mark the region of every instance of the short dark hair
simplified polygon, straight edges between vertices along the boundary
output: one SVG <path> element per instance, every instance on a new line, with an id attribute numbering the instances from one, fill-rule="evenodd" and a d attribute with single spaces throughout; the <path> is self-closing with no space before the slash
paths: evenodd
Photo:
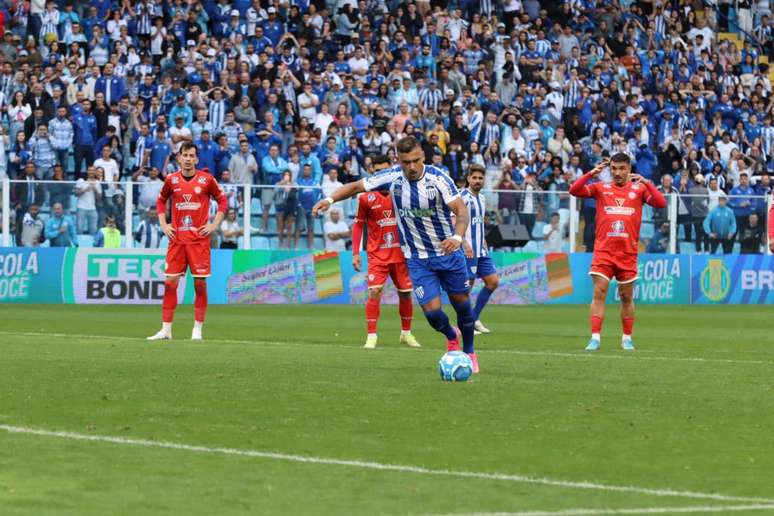
<path id="1" fill-rule="evenodd" d="M 391 164 L 391 161 L 389 157 L 383 154 L 378 154 L 380 155 L 374 155 L 372 158 L 372 163 L 374 166 L 378 165 Z"/>
<path id="2" fill-rule="evenodd" d="M 625 153 L 621 152 L 620 152 L 613 154 L 610 159 L 611 162 L 624 162 L 628 164 L 631 164 L 631 159 L 629 155 Z"/>
<path id="3" fill-rule="evenodd" d="M 198 149 L 196 145 L 194 143 L 190 142 L 186 142 L 182 143 L 179 151 L 179 155 L 191 149 L 195 150 L 195 151 L 198 157 Z"/>
<path id="4" fill-rule="evenodd" d="M 412 136 L 406 136 L 398 141 L 396 145 L 396 149 L 398 153 L 406 153 L 410 152 L 416 148 L 420 147 L 420 142 L 416 137 Z"/>
<path id="5" fill-rule="evenodd" d="M 470 175 L 477 172 L 482 174 L 485 175 L 486 171 L 485 167 L 482 165 L 478 163 L 473 163 L 469 168 L 468 176 L 469 175 Z"/>

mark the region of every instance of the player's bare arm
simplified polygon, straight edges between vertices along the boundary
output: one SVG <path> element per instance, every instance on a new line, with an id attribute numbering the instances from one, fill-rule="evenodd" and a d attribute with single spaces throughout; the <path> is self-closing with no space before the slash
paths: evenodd
<path id="1" fill-rule="evenodd" d="M 455 230 L 453 236 L 444 240 L 441 244 L 441 248 L 444 254 L 450 254 L 460 248 L 464 239 L 470 219 L 467 206 L 462 198 L 458 197 L 448 204 L 455 217 Z"/>
<path id="2" fill-rule="evenodd" d="M 336 190 L 330 197 L 321 200 L 316 203 L 312 209 L 312 213 L 314 216 L 318 216 L 328 210 L 332 204 L 352 197 L 358 194 L 366 191 L 363 181 L 359 181 L 350 183 Z"/>
<path id="3" fill-rule="evenodd" d="M 467 258 L 473 258 L 474 256 L 473 249 L 471 243 L 465 238 L 462 243 L 463 252 Z M 452 214 L 452 224 L 456 224 L 456 215 Z"/>

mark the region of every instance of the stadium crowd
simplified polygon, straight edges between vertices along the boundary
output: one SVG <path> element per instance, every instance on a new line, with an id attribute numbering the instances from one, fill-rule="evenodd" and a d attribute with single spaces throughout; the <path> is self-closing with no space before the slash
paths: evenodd
<path id="1" fill-rule="evenodd" d="M 18 245 L 121 245 L 127 189 L 134 187 L 132 198 L 137 220 L 131 238 L 142 248 L 164 245 L 154 204 L 164 176 L 177 168 L 174 151 L 186 140 L 197 144 L 200 165 L 216 177 L 228 195 L 230 210 L 218 236 L 221 247 L 237 247 L 246 222 L 274 247 L 320 247 L 314 237 L 324 232 L 326 248 L 343 249 L 348 244 L 350 205 L 335 211 L 322 224 L 311 216 L 311 206 L 327 192 L 368 175 L 376 155 L 394 157 L 393 142 L 407 134 L 421 139 L 427 162 L 444 168 L 461 187 L 469 164 L 484 164 L 490 223 L 522 223 L 544 250 L 566 250 L 570 203 L 567 189 L 573 180 L 615 150 L 631 154 L 638 174 L 657 182 L 664 193 L 677 197 L 678 236 L 694 252 L 741 250 L 760 253 L 765 236 L 766 200 L 774 171 L 774 127 L 768 61 L 774 52 L 768 0 L 668 1 L 404 0 L 84 0 L 2 0 L 0 12 L 0 176 L 11 177 L 11 218 Z M 669 240 L 668 210 L 651 214 L 652 228 L 642 243 L 651 252 L 666 252 Z M 593 250 L 594 204 L 579 203 L 584 250 Z M 244 187 L 250 184 L 254 220 L 244 220 Z M 734 37 L 719 38 L 720 31 L 731 31 Z"/>

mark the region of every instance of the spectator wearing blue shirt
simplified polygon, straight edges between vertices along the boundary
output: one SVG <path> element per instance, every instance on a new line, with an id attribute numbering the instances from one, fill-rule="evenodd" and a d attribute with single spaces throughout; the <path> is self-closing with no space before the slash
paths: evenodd
<path id="1" fill-rule="evenodd" d="M 160 127 L 156 129 L 156 136 L 150 156 L 150 167 L 155 167 L 161 172 L 162 176 L 166 176 L 167 172 L 167 167 L 169 163 L 169 158 L 172 152 L 172 147 L 165 137 L 165 129 Z"/>
<path id="2" fill-rule="evenodd" d="M 277 18 L 277 9 L 273 6 L 271 6 L 267 9 L 268 19 L 263 26 L 263 31 L 266 37 L 272 42 L 273 46 L 276 46 L 285 32 L 284 24 Z"/>
<path id="3" fill-rule="evenodd" d="M 749 215 L 755 211 L 756 203 L 754 198 L 755 192 L 750 185 L 749 177 L 747 173 L 741 172 L 739 178 L 739 185 L 731 189 L 729 205 L 733 210 L 736 220 L 736 227 L 741 230 L 746 224 L 749 218 Z"/>
<path id="4" fill-rule="evenodd" d="M 299 187 L 299 207 L 296 230 L 296 241 L 299 241 L 301 233 L 305 231 L 307 238 L 307 249 L 314 249 L 314 217 L 312 213 L 312 209 L 314 205 L 320 197 L 321 191 L 319 186 L 320 182 L 313 177 L 313 172 L 311 164 L 307 162 L 302 165 L 302 173 L 297 179 L 297 184 Z"/>
<path id="5" fill-rule="evenodd" d="M 126 91 L 126 87 L 122 78 L 113 75 L 113 63 L 106 63 L 104 67 L 103 74 L 95 81 L 94 88 L 94 94 L 103 93 L 105 98 L 105 103 L 108 107 L 112 104 L 117 104 Z"/>
<path id="6" fill-rule="evenodd" d="M 73 116 L 72 121 L 74 128 L 74 158 L 75 162 L 74 167 L 74 173 L 77 179 L 81 177 L 81 163 L 85 160 L 86 166 L 90 166 L 95 160 L 95 151 L 97 124 L 95 116 L 91 112 L 91 103 L 88 99 L 81 102 L 81 112 Z"/>
<path id="7" fill-rule="evenodd" d="M 734 244 L 734 236 L 737 230 L 736 220 L 732 209 L 727 206 L 728 200 L 725 194 L 721 194 L 718 200 L 718 205 L 711 210 L 704 221 L 704 232 L 709 235 L 710 243 L 710 251 L 713 255 L 717 250 L 722 243 L 724 255 L 732 252 Z"/>
<path id="8" fill-rule="evenodd" d="M 288 171 L 288 164 L 286 160 L 279 155 L 279 146 L 276 144 L 272 144 L 269 149 L 269 154 L 263 157 L 261 161 L 262 183 L 268 185 L 275 185 L 281 181 L 283 173 Z M 262 218 L 262 228 L 263 232 L 267 232 L 270 208 L 274 205 L 275 188 L 264 188 L 261 192 Z"/>
<path id="9" fill-rule="evenodd" d="M 197 148 L 198 162 L 198 168 L 202 169 L 206 169 L 219 180 L 222 170 L 219 170 L 217 164 L 216 157 L 218 150 L 218 145 L 211 139 L 209 130 L 205 129 L 201 133 L 201 137 L 194 142 Z"/>
<path id="10" fill-rule="evenodd" d="M 52 213 L 45 226 L 45 235 L 48 240 L 51 247 L 65 247 L 78 246 L 75 226 L 71 218 L 65 215 L 62 204 L 57 202 L 52 205 Z"/>
<path id="11" fill-rule="evenodd" d="M 48 129 L 50 136 L 52 145 L 56 154 L 56 160 L 66 171 L 69 153 L 73 145 L 74 133 L 73 123 L 67 117 L 67 106 L 60 106 L 57 110 L 56 117 L 50 120 L 48 124 Z"/>
<path id="12" fill-rule="evenodd" d="M 305 143 L 302 148 L 302 152 L 299 161 L 301 166 L 309 164 L 312 171 L 312 176 L 316 183 L 314 184 L 320 184 L 323 176 L 323 170 L 319 158 L 312 152 L 311 145 L 307 143 Z"/>
<path id="13" fill-rule="evenodd" d="M 185 128 L 190 128 L 193 121 L 193 111 L 190 106 L 186 103 L 184 95 L 178 95 L 176 99 L 176 103 L 170 111 L 169 116 L 170 120 L 176 120 L 178 116 L 182 116 Z"/>

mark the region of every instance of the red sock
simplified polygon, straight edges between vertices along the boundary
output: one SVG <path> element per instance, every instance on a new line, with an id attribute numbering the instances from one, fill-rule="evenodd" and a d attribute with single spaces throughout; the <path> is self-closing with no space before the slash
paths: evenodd
<path id="1" fill-rule="evenodd" d="M 631 336 L 632 334 L 634 322 L 634 317 L 622 317 L 622 322 L 623 334 Z"/>
<path id="2" fill-rule="evenodd" d="M 165 289 L 162 307 L 162 322 L 169 323 L 173 322 L 174 316 L 174 312 L 176 308 L 178 300 L 177 299 L 177 294 L 178 280 L 171 280 L 167 279 L 165 282 Z"/>
<path id="3" fill-rule="evenodd" d="M 200 322 L 204 322 L 207 308 L 207 292 L 206 281 L 203 279 L 194 279 L 195 299 L 194 305 L 195 311 L 195 321 Z"/>
<path id="4" fill-rule="evenodd" d="M 399 312 L 401 319 L 401 326 L 403 331 L 411 331 L 411 326 L 413 314 L 413 302 L 410 296 L 408 297 L 399 297 Z"/>
<path id="5" fill-rule="evenodd" d="M 366 302 L 366 310 L 367 332 L 371 334 L 377 333 L 377 328 L 378 320 L 380 316 L 380 300 L 368 298 Z"/>
<path id="6" fill-rule="evenodd" d="M 592 315 L 590 321 L 591 319 L 591 333 L 601 333 L 602 326 L 603 322 L 603 318 L 602 316 Z"/>

